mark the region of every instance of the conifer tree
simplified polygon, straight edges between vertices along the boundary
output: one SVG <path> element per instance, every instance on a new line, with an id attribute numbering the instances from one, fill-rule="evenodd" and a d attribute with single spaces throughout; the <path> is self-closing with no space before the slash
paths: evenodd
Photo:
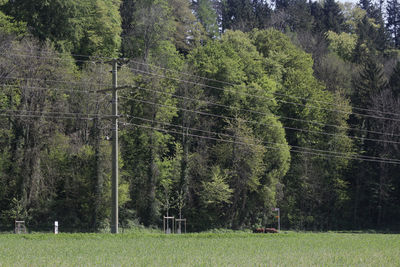
<path id="1" fill-rule="evenodd" d="M 353 103 L 358 106 L 367 106 L 371 104 L 371 96 L 378 93 L 382 90 L 387 86 L 387 82 L 384 76 L 383 72 L 382 67 L 379 66 L 375 58 L 370 57 L 364 64 L 363 68 L 359 75 L 359 78 L 355 82 L 355 94 L 353 99 Z"/>
<path id="2" fill-rule="evenodd" d="M 387 21 L 386 26 L 391 38 L 393 43 L 396 48 L 400 48 L 400 4 L 399 0 L 388 0 L 387 3 L 387 9 L 386 7 L 387 15 Z"/>
<path id="3" fill-rule="evenodd" d="M 342 31 L 344 20 L 344 18 L 341 10 L 338 4 L 335 0 L 325 0 L 323 8 L 324 19 L 325 23 L 325 31 L 326 31 L 330 30 L 338 33 Z"/>
<path id="4" fill-rule="evenodd" d="M 397 98 L 400 94 L 400 61 L 398 61 L 390 77 L 389 82 L 389 86 L 392 91 Z"/>
<path id="5" fill-rule="evenodd" d="M 217 19 L 217 15 L 216 11 L 213 7 L 213 5 L 212 1 L 208 0 L 199 0 L 197 1 L 196 10 L 196 14 L 198 19 L 203 26 L 208 35 L 208 36 L 212 38 L 217 36 L 219 31 L 218 26 Z"/>

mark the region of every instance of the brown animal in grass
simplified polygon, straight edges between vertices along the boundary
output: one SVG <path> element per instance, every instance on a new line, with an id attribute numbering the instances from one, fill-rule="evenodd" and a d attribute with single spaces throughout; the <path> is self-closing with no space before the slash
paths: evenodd
<path id="1" fill-rule="evenodd" d="M 253 228 L 253 233 L 278 233 L 278 231 L 274 228 L 255 228 L 254 230 Z"/>

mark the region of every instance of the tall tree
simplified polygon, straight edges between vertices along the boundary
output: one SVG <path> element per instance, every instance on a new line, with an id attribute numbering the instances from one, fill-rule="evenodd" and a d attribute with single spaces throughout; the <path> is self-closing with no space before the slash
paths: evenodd
<path id="1" fill-rule="evenodd" d="M 164 68 L 171 70 L 174 79 L 163 78 L 162 69 L 145 64 L 138 65 L 132 62 L 132 71 L 139 70 L 134 74 L 134 79 L 129 83 L 134 84 L 138 87 L 121 94 L 122 104 L 121 113 L 126 115 L 128 121 L 141 125 L 142 127 L 128 128 L 122 133 L 121 141 L 123 145 L 122 152 L 122 157 L 125 163 L 124 170 L 130 182 L 131 188 L 130 192 L 132 201 L 127 205 L 129 209 L 135 210 L 140 221 L 147 226 L 152 225 L 158 225 L 161 221 L 161 213 L 167 208 L 166 204 L 171 202 L 170 198 L 176 191 L 180 176 L 179 172 L 182 152 L 180 146 L 172 145 L 175 141 L 173 136 L 162 130 L 167 125 L 172 123 L 173 118 L 177 116 L 176 100 L 172 97 L 178 88 L 177 83 L 178 77 L 176 73 L 181 70 L 183 62 L 181 56 L 172 43 L 165 41 L 160 43 L 158 48 L 153 50 L 148 54 L 147 63 L 156 62 Z M 141 75 L 144 73 L 153 73 L 156 75 Z"/>
<path id="2" fill-rule="evenodd" d="M 207 83 L 210 87 L 204 88 L 205 94 L 209 101 L 214 103 L 218 102 L 223 105 L 208 105 L 203 108 L 204 112 L 218 115 L 213 121 L 206 118 L 201 119 L 203 125 L 215 132 L 221 132 L 221 138 L 216 135 L 213 139 L 204 141 L 193 148 L 197 159 L 203 157 L 197 162 L 204 162 L 205 169 L 200 177 L 197 164 L 190 164 L 189 176 L 196 175 L 189 179 L 189 188 L 200 188 L 194 198 L 203 202 L 207 209 L 200 213 L 210 222 L 217 220 L 218 224 L 212 224 L 216 227 L 227 227 L 238 228 L 258 223 L 265 223 L 264 217 L 269 214 L 269 209 L 275 202 L 276 187 L 287 170 L 289 159 L 288 150 L 281 125 L 271 111 L 275 108 L 275 103 L 267 100 L 269 95 L 276 90 L 276 85 L 271 78 L 267 77 L 262 67 L 262 58 L 245 34 L 238 31 L 226 31 L 221 40 L 217 40 L 193 51 L 190 59 L 199 74 L 208 78 Z M 207 166 L 219 169 L 230 178 L 224 179 L 232 191 L 231 197 L 220 210 L 219 217 L 212 219 L 206 214 L 208 210 L 215 215 L 215 206 L 207 206 L 208 200 L 201 196 L 201 190 L 209 190 L 209 186 L 196 185 L 196 181 L 200 178 L 204 180 L 206 185 L 214 184 L 214 175 Z M 208 147 L 208 156 L 202 156 L 203 147 Z M 223 90 L 218 90 L 210 88 L 217 86 Z M 226 141 L 214 142 L 216 138 Z M 215 80 L 224 81 L 216 84 Z M 255 111 L 245 112 L 250 109 Z"/>
<path id="3" fill-rule="evenodd" d="M 314 32 L 321 33 L 319 32 L 333 31 L 338 33 L 342 31 L 344 27 L 344 22 L 345 20 L 341 8 L 335 0 L 326 0 L 321 3 L 317 2 L 310 3 L 311 13 L 312 17 L 313 15 L 314 21 Z"/>
<path id="4" fill-rule="evenodd" d="M 198 19 L 201 23 L 203 26 L 209 37 L 213 38 L 218 36 L 219 35 L 218 18 L 216 11 L 213 6 L 213 2 L 210 0 L 198 0 L 196 3 L 196 14 Z"/>
<path id="5" fill-rule="evenodd" d="M 281 17 L 282 21 L 280 27 L 277 29 L 281 29 L 285 31 L 300 32 L 307 32 L 312 30 L 313 20 L 311 14 L 311 5 L 305 0 L 284 0 L 279 2 L 281 3 L 276 3 L 276 8 L 274 13 L 274 17 L 275 16 Z"/>
<path id="6" fill-rule="evenodd" d="M 305 227 L 328 228 L 332 225 L 337 225 L 343 205 L 346 201 L 347 189 L 342 175 L 349 161 L 346 157 L 342 159 L 334 158 L 326 159 L 313 154 L 320 153 L 310 153 L 309 149 L 326 150 L 332 150 L 350 156 L 352 144 L 342 127 L 324 127 L 324 123 L 346 126 L 347 115 L 322 108 L 321 104 L 325 103 L 346 110 L 350 109 L 347 104 L 339 95 L 327 92 L 323 86 L 313 75 L 313 61 L 310 55 L 301 50 L 291 43 L 287 36 L 275 30 L 266 30 L 264 31 L 254 31 L 252 39 L 258 50 L 265 57 L 265 69 L 280 85 L 278 114 L 282 116 L 282 122 L 287 131 L 286 135 L 289 145 L 296 147 L 307 147 L 309 151 L 293 151 L 291 155 L 292 161 L 289 171 L 283 180 L 284 188 L 284 198 L 279 204 L 287 210 L 289 224 L 293 227 Z M 332 210 L 327 210 L 326 206 L 336 207 Z M 324 171 L 330 169 L 329 174 Z M 322 133 L 331 133 L 327 135 Z"/>
<path id="7" fill-rule="evenodd" d="M 71 0 L 63 1 L 59 0 L 53 1 L 34 1 L 19 0 L 15 1 L 9 1 L 3 8 L 4 12 L 9 15 L 13 16 L 16 20 L 26 22 L 33 35 L 42 41 L 51 40 L 60 51 L 64 50 L 78 54 L 83 53 L 92 54 L 100 54 L 104 56 L 116 56 L 119 49 L 120 43 L 121 24 L 119 12 L 120 0 L 109 1 L 101 0 L 79 1 Z"/>
<path id="8" fill-rule="evenodd" d="M 390 77 L 389 82 L 389 86 L 393 93 L 396 97 L 400 95 L 400 61 L 398 61 Z"/>
<path id="9" fill-rule="evenodd" d="M 373 2 L 370 0 L 360 0 L 357 5 L 362 9 L 366 11 L 366 12 L 369 17 L 373 17 L 374 12 L 375 8 Z"/>
<path id="10" fill-rule="evenodd" d="M 172 40 L 178 50 L 182 53 L 186 54 L 197 44 L 201 41 L 203 33 L 201 26 L 197 21 L 195 16 L 190 6 L 190 0 L 168 0 L 174 20 L 174 30 Z"/>
<path id="11" fill-rule="evenodd" d="M 247 32 L 255 28 L 264 28 L 269 18 L 271 11 L 267 3 L 263 1 L 253 0 L 223 0 L 222 3 L 222 29 L 225 30 L 230 29 L 235 30 L 239 30 Z"/>
<path id="12" fill-rule="evenodd" d="M 134 5 L 130 4 L 131 9 L 130 12 L 124 12 L 124 24 L 126 28 L 124 30 L 123 52 L 124 56 L 134 58 L 141 57 L 146 61 L 149 57 L 151 50 L 157 48 L 162 41 L 170 40 L 175 28 L 170 6 L 166 0 L 158 0 L 146 1 L 137 1 Z"/>
<path id="13" fill-rule="evenodd" d="M 350 181 L 354 190 L 353 203 L 353 222 L 356 227 L 376 226 L 376 222 L 367 218 L 369 209 L 376 209 L 377 205 L 375 200 L 379 198 L 374 192 L 374 186 L 370 186 L 376 183 L 377 177 L 385 178 L 387 174 L 379 173 L 380 166 L 376 164 L 369 164 L 365 162 L 359 162 L 354 169 L 355 173 L 351 178 Z M 374 105 L 379 111 L 383 107 L 378 107 L 375 98 L 383 92 L 386 87 L 387 83 L 383 73 L 382 68 L 376 58 L 370 57 L 364 64 L 359 74 L 358 78 L 354 80 L 354 91 L 352 97 L 352 101 L 353 105 L 373 109 Z M 376 135 L 372 135 L 367 131 L 377 131 L 377 122 L 370 118 L 358 115 L 353 115 L 350 119 L 351 125 L 357 125 L 358 130 L 351 132 L 357 137 L 357 149 L 360 154 L 373 155 L 378 156 L 376 152 L 381 144 L 370 140 L 364 140 L 364 138 L 371 139 L 376 139 Z M 379 136 L 379 138 L 387 138 L 384 136 Z M 379 122 L 378 124 L 386 128 Z M 373 194 L 376 198 L 371 198 Z M 378 114 L 372 114 L 374 117 Z"/>
<path id="14" fill-rule="evenodd" d="M 355 85 L 354 97 L 353 97 L 352 101 L 355 105 L 360 106 L 369 106 L 372 100 L 371 96 L 378 93 L 384 89 L 387 84 L 382 68 L 379 64 L 375 58 L 371 57 L 363 64 L 363 67 L 359 75 L 358 79 L 354 81 Z"/>
<path id="15" fill-rule="evenodd" d="M 379 228 L 391 226 L 394 222 L 391 217 L 397 213 L 391 210 L 393 207 L 393 202 L 396 198 L 397 183 L 395 181 L 397 177 L 398 167 L 397 165 L 382 162 L 378 164 L 374 164 L 376 175 L 372 176 L 372 181 L 369 181 L 369 209 L 373 211 L 376 219 L 372 220 L 372 224 Z M 394 120 L 380 119 L 371 119 L 368 125 L 372 131 L 380 131 L 386 133 L 378 136 L 374 136 L 379 138 L 379 142 L 371 143 L 367 144 L 370 154 L 378 157 L 398 159 L 398 154 L 399 150 L 397 145 L 390 142 L 395 142 L 399 140 L 397 134 L 400 128 L 400 123 Z M 371 96 L 372 100 L 370 114 L 378 117 L 383 113 L 397 113 L 400 104 L 399 100 L 389 88 L 383 88 L 381 91 Z"/>
<path id="16" fill-rule="evenodd" d="M 386 9 L 387 13 L 387 19 L 386 26 L 391 37 L 393 43 L 396 48 L 400 48 L 400 2 L 397 0 L 388 0 Z"/>
<path id="17" fill-rule="evenodd" d="M 330 31 L 329 30 L 334 32 L 339 33 L 343 30 L 344 17 L 342 13 L 341 9 L 338 3 L 334 0 L 325 0 L 323 5 L 323 9 L 325 29 L 326 31 Z"/>

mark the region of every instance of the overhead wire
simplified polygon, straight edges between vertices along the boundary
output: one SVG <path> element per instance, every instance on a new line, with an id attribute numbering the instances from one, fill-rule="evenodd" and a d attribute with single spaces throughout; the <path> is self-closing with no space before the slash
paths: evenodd
<path id="1" fill-rule="evenodd" d="M 102 59 L 111 60 L 116 58 L 100 56 L 96 55 L 84 55 L 80 54 L 68 53 L 68 55 L 70 55 L 74 57 L 83 57 L 91 59 L 92 58 Z M 35 51 L 23 49 L 12 48 L 12 50 L 26 52 L 26 53 L 33 52 Z M 40 50 L 36 52 L 38 52 L 48 54 L 57 54 L 57 52 L 50 51 L 46 51 Z"/>
<path id="2" fill-rule="evenodd" d="M 101 94 L 92 90 L 88 90 L 72 89 L 66 89 L 55 87 L 46 87 L 34 86 L 30 86 L 15 84 L 7 84 L 4 83 L 0 84 L 1 87 L 6 87 L 25 88 L 35 90 L 50 90 L 54 91 L 71 92 L 83 93 L 92 94 Z M 101 93 L 102 95 L 104 94 L 102 93 Z"/>
<path id="3" fill-rule="evenodd" d="M 14 80 L 26 80 L 30 81 L 30 80 L 34 81 L 51 82 L 57 83 L 72 84 L 87 85 L 102 86 L 106 86 L 110 87 L 110 84 L 96 83 L 92 82 L 80 81 L 72 81 L 62 80 L 56 79 L 58 80 L 50 79 L 39 78 L 21 77 L 0 77 L 0 81 L 1 79 Z"/>
<path id="4" fill-rule="evenodd" d="M 166 71 L 209 81 L 217 82 L 223 84 L 233 86 L 244 86 L 242 85 L 228 82 L 196 75 L 169 69 L 164 67 L 157 66 L 153 64 L 146 63 L 137 61 L 130 59 L 130 62 L 146 66 L 149 66 Z M 272 100 L 274 99 L 280 102 L 296 105 L 305 106 L 322 109 L 329 111 L 341 112 L 345 114 L 351 114 L 379 119 L 384 119 L 391 120 L 400 121 L 396 119 L 372 115 L 355 113 L 336 109 L 329 109 L 321 107 L 317 107 L 310 105 L 306 105 L 298 103 L 295 103 L 279 99 L 273 98 L 262 97 L 262 98 Z M 135 68 L 129 68 L 132 70 L 151 75 L 154 75 L 169 79 L 172 79 L 187 83 L 193 83 L 193 84 L 215 89 L 227 91 L 233 91 L 228 89 L 212 86 L 206 84 L 193 82 L 185 80 L 169 77 L 159 74 L 153 73 Z M 270 92 L 271 94 L 286 97 L 319 103 L 328 105 L 333 106 L 340 107 L 340 106 L 329 102 L 317 100 L 311 100 L 308 98 L 284 94 L 276 92 Z M 400 113 L 387 112 L 379 110 L 369 109 L 351 106 L 352 109 L 361 110 L 359 111 L 375 112 L 383 114 L 389 114 L 391 115 L 400 116 Z M 29 57 L 44 58 L 60 60 L 69 60 L 58 57 L 46 57 L 38 55 L 29 55 L 9 53 L 5 54 L 4 53 L 0 53 L 4 55 L 12 55 Z M 73 56 L 90 58 L 91 56 L 87 55 L 71 54 Z M 92 56 L 95 58 L 110 60 L 114 58 L 108 57 L 104 57 Z M 75 60 L 78 61 L 95 63 L 99 62 L 92 60 Z M 249 95 L 254 97 L 255 95 L 248 94 L 241 92 L 235 92 L 241 94 Z M 55 54 L 51 52 L 47 52 L 47 53 Z M 18 51 L 24 51 L 23 49 Z M 42 50 L 37 52 L 43 52 Z M 255 97 L 261 97 L 260 95 Z"/>
<path id="5" fill-rule="evenodd" d="M 54 57 L 47 56 L 33 55 L 20 54 L 12 53 L 0 53 L 0 55 L 6 56 L 10 56 L 9 55 L 22 57 L 35 58 L 50 59 L 60 61 L 70 61 L 70 60 L 83 63 L 97 63 L 96 61 L 92 60 L 81 60 L 73 58 L 70 59 L 59 57 L 54 56 Z M 37 51 L 40 53 L 41 53 L 41 51 Z"/>
<path id="6" fill-rule="evenodd" d="M 240 86 L 242 85 L 233 83 L 205 77 L 191 74 L 179 71 L 178 71 L 163 67 L 152 64 L 142 62 L 130 59 L 130 62 L 141 65 L 146 66 L 148 66 L 162 70 L 178 74 L 196 78 L 199 79 L 215 82 L 231 86 Z M 324 101 L 316 100 L 311 100 L 307 98 L 291 95 L 275 92 L 270 92 L 271 94 L 296 99 L 315 102 L 315 103 L 319 103 L 333 106 L 337 107 L 341 107 L 339 105 Z M 377 112 L 379 113 L 400 116 L 400 113 L 388 112 L 383 111 L 379 110 L 370 109 L 353 106 L 350 107 L 353 109 L 362 111 L 373 112 Z"/>
<path id="7" fill-rule="evenodd" d="M 326 110 L 340 112 L 348 114 L 352 114 L 374 118 L 379 119 L 384 119 L 389 120 L 400 121 L 396 119 L 369 115 L 363 114 L 358 114 L 353 112 L 349 112 L 341 110 L 335 110 L 318 107 L 285 101 L 279 99 L 262 97 L 262 98 L 266 99 L 279 101 L 283 103 L 298 105 L 309 107 L 313 107 Z M 162 77 L 170 79 L 175 79 L 181 82 L 190 83 L 196 85 L 227 91 L 233 91 L 222 88 L 211 86 L 204 84 L 188 81 L 180 79 L 172 78 L 161 75 Z M 322 125 L 334 127 L 341 127 L 336 125 L 329 125 L 316 122 L 303 120 L 294 118 L 284 117 L 280 117 L 284 119 L 289 119 L 307 122 Z M 232 86 L 242 86 L 221 81 L 210 79 L 203 77 L 192 75 L 195 77 L 214 81 L 223 83 L 228 84 Z M 287 127 L 288 129 L 319 133 L 322 134 L 330 134 L 330 133 L 300 129 L 293 128 Z M 361 138 L 359 139 L 368 140 L 381 142 L 396 143 L 400 143 L 390 141 L 375 139 Z M 41 81 L 70 83 L 72 81 L 54 80 L 48 80 L 46 79 Z M 27 78 L 22 78 L 4 77 L 3 78 L 16 79 L 37 80 L 41 79 Z M 394 135 L 389 133 L 376 132 L 368 131 L 372 133 L 392 135 Z M 377 111 L 383 114 L 400 115 L 396 113 L 386 113 L 381 111 Z M 78 84 L 92 84 L 85 82 L 73 82 L 71 83 Z M 376 110 L 356 108 L 357 109 L 365 111 L 374 111 Z M 253 110 L 239 109 L 249 112 L 258 112 Z M 161 76 L 155 73 L 145 72 L 147 74 Z M 144 72 L 141 70 L 130 68 L 132 70 L 140 72 Z M 230 117 L 221 116 L 222 118 L 231 119 L 235 119 Z M 246 93 L 234 92 L 247 95 L 254 96 Z M 146 101 L 150 104 L 160 105 L 161 104 L 153 103 Z M 95 83 L 91 83 L 98 86 L 103 84 Z M 207 113 L 202 112 L 204 116 L 205 115 L 212 115 Z M 213 103 L 214 105 L 224 106 L 224 105 Z M 253 124 L 257 122 L 246 121 Z M 213 102 L 207 101 L 210 105 Z M 187 111 L 196 112 L 191 110 L 184 110 Z M 302 99 L 298 97 L 294 97 L 298 99 Z M 326 104 L 332 105 L 330 102 Z M 23 56 L 30 56 L 28 55 L 20 55 Z M 303 99 L 307 100 L 309 99 L 303 98 Z M 137 98 L 132 100 L 138 100 Z M 351 136 L 345 136 L 351 138 Z M 359 138 L 358 136 L 353 138 Z M 83 56 L 81 55 L 75 55 L 78 56 Z M 284 96 L 289 96 L 287 95 L 281 95 Z M 325 102 L 319 101 L 321 103 Z M 332 134 L 337 136 L 337 134 Z M 214 116 L 217 114 L 213 114 Z"/>
<path id="8" fill-rule="evenodd" d="M 297 131 L 304 132 L 319 134 L 331 136 L 341 137 L 361 140 L 377 142 L 385 143 L 400 144 L 400 142 L 387 140 L 378 139 L 362 137 L 345 135 L 341 134 L 329 133 L 321 131 L 307 130 L 293 127 L 276 125 L 270 125 L 256 121 L 251 121 L 242 119 L 243 122 L 271 127 L 281 127 L 285 129 Z M 205 112 L 187 109 L 168 105 L 161 104 L 141 99 L 125 97 L 120 96 L 119 98 L 130 100 L 147 104 L 179 110 L 193 113 L 201 115 L 214 117 L 222 119 L 235 120 L 236 118 Z"/>
<path id="9" fill-rule="evenodd" d="M 61 116 L 49 115 L 41 114 L 37 115 L 33 114 L 0 114 L 1 117 L 20 117 L 35 118 L 39 118 L 58 119 L 64 119 L 83 120 L 93 120 L 98 118 L 100 117 L 79 117 L 65 116 L 59 115 Z"/>
<path id="10" fill-rule="evenodd" d="M 265 100 L 275 100 L 275 101 L 287 104 L 306 107 L 308 108 L 312 108 L 324 110 L 332 112 L 336 112 L 348 115 L 356 115 L 369 118 L 379 119 L 400 122 L 400 119 L 379 116 L 363 114 L 341 110 L 322 107 L 318 107 L 313 105 L 307 104 L 303 104 L 270 97 L 256 95 L 243 92 L 240 92 L 229 89 L 213 86 L 205 84 L 181 79 L 172 77 L 169 77 L 165 75 L 154 73 L 155 72 L 146 71 L 134 68 L 129 68 L 129 69 L 140 73 L 159 77 L 168 79 L 199 86 L 208 88 L 222 91 L 226 91 L 234 93 L 241 95 L 257 98 Z M 242 86 L 246 88 L 248 87 L 240 84 L 236 86 Z"/>
<path id="11" fill-rule="evenodd" d="M 247 143 L 238 141 L 234 141 L 225 139 L 209 137 L 210 136 L 204 136 L 187 133 L 185 134 L 188 136 L 200 138 L 223 142 L 232 143 L 243 145 L 246 145 L 255 146 L 256 144 Z M 181 135 L 182 133 L 177 131 L 169 130 L 150 126 L 132 123 L 120 122 L 123 126 L 133 126 L 143 128 L 160 131 L 163 132 L 168 133 L 172 133 Z M 325 157 L 344 158 L 344 156 L 340 155 L 327 154 L 317 153 L 316 152 L 292 149 L 291 152 L 298 153 L 310 154 Z M 363 158 L 347 158 L 356 160 L 374 162 L 380 163 L 395 164 L 400 164 L 400 162 L 394 161 L 379 160 Z M 282 148 L 266 146 L 264 146 L 264 147 L 275 150 L 282 150 Z"/>
<path id="12" fill-rule="evenodd" d="M 287 144 L 283 143 L 279 143 L 267 141 L 257 140 L 258 142 L 270 145 L 289 146 L 292 148 L 306 150 L 316 152 L 333 154 L 340 155 L 346 157 L 356 158 L 375 159 L 382 160 L 395 161 L 400 163 L 400 160 L 396 159 L 379 157 L 359 155 L 360 154 L 351 155 L 342 152 L 326 150 L 318 149 Z M 236 137 L 225 133 L 221 133 L 215 132 L 183 126 L 170 123 L 153 120 L 135 116 L 125 115 L 125 117 L 140 120 L 145 122 L 161 124 L 168 126 L 180 128 L 185 130 L 189 130 L 199 132 L 210 134 L 234 138 Z M 180 134 L 185 134 L 184 132 Z"/>
<path id="13" fill-rule="evenodd" d="M 400 136 L 396 134 L 391 133 L 387 133 L 363 129 L 359 129 L 352 127 L 348 127 L 337 125 L 329 124 L 318 122 L 283 116 L 276 116 L 283 119 L 298 121 L 310 123 L 312 124 L 338 128 L 342 129 L 346 129 L 355 131 L 366 132 L 375 134 L 379 134 L 393 136 Z M 42 79 L 37 78 L 15 77 L 2 77 L 5 79 L 13 79 L 34 80 L 48 82 L 67 83 L 71 81 L 60 80 Z M 82 81 L 83 82 L 71 82 L 71 83 L 85 85 L 108 86 L 108 84 L 95 83 Z M 246 109 L 239 109 L 249 112 L 261 114 L 260 112 L 252 110 Z M 210 104 L 227 107 L 221 104 L 212 103 L 211 101 L 206 101 Z M 95 93 L 95 91 L 90 91 L 86 90 L 80 92 L 91 93 Z M 27 87 L 33 89 L 37 88 L 38 89 L 44 89 L 44 87 Z M 166 93 L 160 91 L 151 90 L 155 92 Z M 293 127 L 287 127 L 293 130 L 296 129 Z M 150 90 L 139 87 L 139 89 L 146 90 Z M 184 98 L 184 97 L 172 95 L 176 97 Z M 68 89 L 61 89 L 64 90 Z"/>
<path id="14" fill-rule="evenodd" d="M 80 113 L 64 112 L 60 112 L 42 111 L 22 110 L 1 109 L 0 108 L 0 112 L 10 113 L 12 114 L 4 114 L 4 113 L 1 115 L 37 115 L 34 113 L 39 113 L 39 115 L 44 115 L 48 114 L 53 115 L 51 114 L 56 115 L 71 116 L 71 118 L 75 118 L 72 116 L 78 116 L 82 117 L 87 116 L 87 117 L 106 118 L 110 118 L 114 117 L 113 115 L 95 114 Z M 23 114 L 26 113 L 28 114 Z"/>
<path id="15" fill-rule="evenodd" d="M 270 114 L 250 109 L 246 109 L 220 104 L 207 100 L 196 99 L 189 97 L 182 96 L 170 93 L 142 87 L 138 86 L 132 86 L 140 90 L 145 91 L 153 92 L 159 94 L 168 95 L 177 98 L 194 102 L 200 102 L 211 105 L 221 107 L 228 108 L 234 110 L 239 110 L 255 114 L 268 116 L 273 114 Z M 347 130 L 356 131 L 375 134 L 384 135 L 395 137 L 400 137 L 400 134 L 389 133 L 369 130 L 365 129 L 360 129 L 352 127 L 349 127 L 338 125 L 324 123 L 308 120 L 277 115 L 275 115 L 277 118 L 295 121 L 308 123 L 317 125 L 329 127 L 333 127 L 339 129 Z"/>
<path id="16" fill-rule="evenodd" d="M 297 103 L 275 98 L 269 98 L 264 96 L 260 96 L 249 94 L 242 92 L 234 92 L 236 93 L 259 98 L 260 97 L 264 99 L 271 100 L 276 100 L 276 101 L 288 104 L 320 109 L 329 111 L 338 112 L 349 115 L 353 114 L 354 115 L 379 119 L 391 120 L 396 121 L 400 121 L 400 118 L 398 119 L 379 116 L 358 113 L 335 109 L 330 109 L 322 107 L 317 107 L 313 105 Z M 150 64 L 137 61 L 131 59 L 130 61 L 141 65 L 150 66 L 167 71 L 189 76 L 195 77 L 201 79 L 216 82 L 227 85 L 234 86 L 244 86 L 242 85 L 208 78 L 177 71 L 162 67 L 157 66 Z M 228 91 L 233 92 L 233 91 L 228 89 L 195 82 L 188 81 L 159 74 L 134 68 L 130 68 L 130 69 L 144 74 L 153 75 L 182 82 L 189 83 L 218 90 Z M 274 92 L 270 92 L 271 94 L 276 95 L 318 103 L 325 104 L 338 107 L 339 106 L 325 101 L 311 100 L 307 98 L 290 95 Z M 400 116 L 400 113 L 387 112 L 379 110 L 370 109 L 355 107 L 353 106 L 350 108 L 363 111 L 382 113 L 380 114 L 388 114 L 398 116 Z M 38 55 L 34 55 L 12 54 L 11 55 L 31 57 L 38 57 L 61 60 L 67 60 L 62 58 L 52 57 L 45 57 Z M 97 63 L 96 61 L 84 60 L 76 60 L 79 61 Z M 76 55 L 72 54 L 75 56 L 91 57 L 87 55 Z M 102 57 L 100 58 L 106 59 L 110 59 L 112 58 Z M 57 81 L 60 82 L 65 82 L 63 81 Z"/>

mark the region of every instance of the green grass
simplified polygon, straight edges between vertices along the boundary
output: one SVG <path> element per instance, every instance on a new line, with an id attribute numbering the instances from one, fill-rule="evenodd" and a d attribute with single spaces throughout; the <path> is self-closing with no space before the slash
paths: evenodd
<path id="1" fill-rule="evenodd" d="M 292 232 L 276 234 L 224 233 L 207 233 L 180 235 L 167 235 L 156 233 L 134 232 L 116 235 L 106 234 L 40 234 L 18 235 L 5 234 L 0 236 L 0 266 L 105 266 L 254 266 L 400 266 L 400 235 L 384 234 L 315 233 L 296 233 Z"/>

